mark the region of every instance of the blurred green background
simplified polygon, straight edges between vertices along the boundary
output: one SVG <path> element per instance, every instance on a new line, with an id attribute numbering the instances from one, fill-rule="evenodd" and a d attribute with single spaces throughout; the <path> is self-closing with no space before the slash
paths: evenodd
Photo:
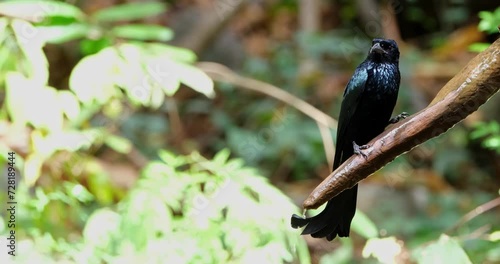
<path id="1" fill-rule="evenodd" d="M 0 237 L 0 263 L 388 263 L 500 263 L 500 98 L 497 94 L 473 114 L 445 134 L 427 142 L 400 157 L 361 183 L 351 237 L 329 241 L 300 236 L 300 231 L 291 229 L 289 219 L 292 213 L 301 213 L 300 204 L 329 171 L 336 125 L 321 133 L 314 115 L 305 115 L 288 96 L 293 95 L 337 119 L 343 90 L 355 67 L 363 60 L 374 37 L 394 38 L 400 46 L 402 82 L 396 112 L 417 113 L 431 101 L 440 88 L 476 55 L 499 37 L 500 9 L 492 0 L 420 1 L 401 0 L 313 1 L 266 0 L 140 1 L 113 0 L 99 1 L 35 1 L 0 1 L 0 190 Z M 16 238 L 15 257 L 10 256 L 6 242 L 14 229 Z M 15 229 L 10 227 L 9 201 L 16 200 Z M 9 198 L 8 191 L 15 173 L 15 196 Z"/>

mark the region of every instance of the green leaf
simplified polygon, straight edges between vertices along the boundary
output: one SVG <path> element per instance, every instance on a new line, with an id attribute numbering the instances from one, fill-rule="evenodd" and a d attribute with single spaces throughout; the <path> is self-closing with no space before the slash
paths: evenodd
<path id="1" fill-rule="evenodd" d="M 45 128 L 51 131 L 56 131 L 62 129 L 63 121 L 62 110 L 58 101 L 56 89 L 49 87 L 45 87 L 35 80 L 28 79 L 16 72 L 8 72 L 6 79 L 6 87 L 7 93 L 6 98 L 7 110 L 14 123 L 22 125 L 29 123 L 38 128 Z"/>
<path id="2" fill-rule="evenodd" d="M 161 149 L 158 153 L 159 158 L 166 164 L 174 168 L 183 163 L 182 159 L 171 152 Z"/>
<path id="3" fill-rule="evenodd" d="M 213 159 L 214 162 L 219 165 L 223 165 L 227 162 L 230 155 L 230 153 L 229 149 L 223 149 L 216 154 Z"/>
<path id="4" fill-rule="evenodd" d="M 32 153 L 25 159 L 24 168 L 24 179 L 27 186 L 30 187 L 34 185 L 40 176 L 42 166 L 44 161 L 43 157 L 39 155 L 36 153 Z"/>
<path id="5" fill-rule="evenodd" d="M 145 49 L 150 52 L 153 56 L 157 57 L 162 60 L 167 59 L 180 62 L 189 63 L 189 64 L 194 63 L 197 59 L 196 54 L 192 51 L 188 49 L 172 46 L 160 43 L 148 43 L 143 45 L 145 45 Z"/>
<path id="6" fill-rule="evenodd" d="M 34 152 L 36 152 L 45 157 L 50 157 L 55 151 L 60 150 L 66 150 L 70 152 L 74 152 L 81 149 L 85 149 L 90 147 L 95 138 L 88 134 L 81 131 L 69 130 L 65 130 L 51 133 L 43 137 L 36 129 L 32 136 L 32 144 Z"/>
<path id="7" fill-rule="evenodd" d="M 179 87 L 180 83 L 177 75 L 173 74 L 178 66 L 166 58 L 160 58 L 153 55 L 148 49 L 149 45 L 123 44 L 118 47 L 118 52 L 123 60 L 119 68 L 120 78 L 117 78 L 117 85 L 125 89 L 130 100 L 134 103 L 152 107 L 156 107 L 160 106 L 164 98 L 162 91 L 167 95 L 171 95 L 176 92 Z"/>
<path id="8" fill-rule="evenodd" d="M 213 83 L 209 76 L 199 69 L 193 66 L 179 63 L 175 63 L 176 65 L 173 73 L 178 77 L 180 81 L 194 90 L 201 93 L 210 98 L 216 97 L 214 92 Z"/>
<path id="9" fill-rule="evenodd" d="M 476 52 L 478 53 L 483 51 L 487 49 L 491 44 L 489 43 L 474 43 L 470 45 L 469 44 L 468 50 L 472 52 Z"/>
<path id="10" fill-rule="evenodd" d="M 381 263 L 396 263 L 397 257 L 398 255 L 403 253 L 402 243 L 401 243 L 394 237 L 388 237 L 386 238 L 370 238 L 366 243 L 363 249 L 362 254 L 364 258 L 368 258 L 371 256 L 377 259 Z"/>
<path id="11" fill-rule="evenodd" d="M 132 24 L 119 26 L 114 27 L 110 32 L 117 37 L 129 39 L 141 40 L 145 41 L 149 40 L 158 41 L 168 41 L 172 39 L 173 35 L 173 31 L 165 27 L 156 25 L 138 24 Z"/>
<path id="12" fill-rule="evenodd" d="M 106 48 L 111 46 L 113 43 L 111 39 L 109 38 L 103 37 L 105 38 L 95 39 L 97 40 L 89 39 L 83 39 L 80 43 L 80 49 L 83 55 L 91 55 L 96 53 Z"/>
<path id="13" fill-rule="evenodd" d="M 77 98 L 74 93 L 70 92 L 71 91 L 61 90 L 63 91 L 58 91 L 58 103 L 61 104 L 62 109 L 64 113 L 70 121 L 71 120 L 76 119 L 80 113 L 80 105 Z"/>
<path id="14" fill-rule="evenodd" d="M 160 107 L 163 103 L 165 98 L 165 94 L 161 86 L 160 88 L 158 83 L 153 83 L 151 88 L 152 88 L 151 94 L 151 98 L 149 104 L 149 105 L 151 108 L 156 109 Z"/>
<path id="15" fill-rule="evenodd" d="M 104 9 L 100 10 L 93 15 L 92 18 L 98 21 L 103 22 L 110 22 L 123 21 L 136 20 L 150 17 L 158 15 L 166 11 L 166 5 L 161 3 L 155 2 L 148 2 L 144 3 L 131 3 L 114 6 Z"/>
<path id="16" fill-rule="evenodd" d="M 121 221 L 121 216 L 115 212 L 111 210 L 106 208 L 102 208 L 97 210 L 91 215 L 87 221 L 84 229 L 82 234 L 84 239 L 86 243 L 97 248 L 109 248 L 113 240 L 113 237 L 119 235 L 119 228 Z"/>
<path id="17" fill-rule="evenodd" d="M 158 237 L 172 234 L 171 225 L 171 220 L 172 216 L 170 211 L 164 202 L 157 197 L 154 193 L 149 192 L 146 190 L 136 190 L 131 193 L 130 198 L 127 202 L 127 206 L 123 215 L 125 220 L 122 225 L 124 236 L 132 238 L 136 248 L 142 248 L 150 241 Z"/>
<path id="18" fill-rule="evenodd" d="M 117 152 L 125 154 L 130 152 L 132 145 L 130 141 L 128 139 L 118 136 L 112 134 L 108 134 L 104 139 L 104 143 Z"/>
<path id="19" fill-rule="evenodd" d="M 52 16 L 73 17 L 77 19 L 82 19 L 86 16 L 80 9 L 73 5 L 58 1 L 51 1 L 29 0 L 19 1 L 5 1 L 0 3 L 0 13 L 9 16 L 23 19 L 33 21 L 40 22 L 44 19 Z"/>
<path id="20" fill-rule="evenodd" d="M 82 24 L 78 24 L 74 24 L 57 26 L 40 26 L 36 27 L 40 32 L 43 37 L 45 42 L 55 44 L 59 44 L 67 42 L 85 37 L 88 33 L 90 29 L 89 25 Z"/>
<path id="21" fill-rule="evenodd" d="M 108 175 L 106 174 L 100 166 L 94 162 L 87 162 L 87 170 L 90 166 L 91 171 L 87 178 L 88 187 L 89 191 L 93 194 L 96 200 L 101 204 L 111 204 L 113 201 L 113 186 Z"/>
<path id="22" fill-rule="evenodd" d="M 489 240 L 493 242 L 500 241 L 500 231 L 496 231 L 492 232 L 490 235 L 489 233 L 488 240 Z"/>
<path id="23" fill-rule="evenodd" d="M 64 187 L 66 191 L 70 196 L 75 198 L 79 201 L 83 203 L 87 203 L 93 201 L 93 195 L 82 185 L 69 182 L 64 182 Z"/>
<path id="24" fill-rule="evenodd" d="M 481 20 L 478 26 L 478 30 L 486 32 L 490 34 L 498 32 L 498 28 L 497 28 L 500 23 L 500 8 L 498 8 L 493 12 L 483 11 L 479 12 L 478 16 L 482 19 Z"/>
<path id="25" fill-rule="evenodd" d="M 23 54 L 23 58 L 22 62 L 18 62 L 18 68 L 24 70 L 23 73 L 28 77 L 41 84 L 47 84 L 49 75 L 48 66 L 48 61 L 43 50 L 44 42 L 43 36 L 36 29 L 33 25 L 23 20 L 16 19 L 11 22 L 11 26 L 16 37 L 16 41 Z"/>
<path id="26" fill-rule="evenodd" d="M 485 140 L 484 140 L 483 144 L 488 148 L 495 149 L 500 148 L 500 136 L 493 136 L 489 138 Z"/>
<path id="27" fill-rule="evenodd" d="M 34 126 L 38 128 L 45 128 L 50 131 L 60 131 L 63 127 L 63 113 L 61 105 L 59 103 L 57 90 L 51 87 L 44 87 L 37 91 L 31 91 L 30 95 L 36 98 L 38 102 L 28 107 L 30 107 L 34 109 L 31 116 L 29 117 L 30 123 Z M 40 111 L 41 108 L 44 111 Z"/>
<path id="28" fill-rule="evenodd" d="M 483 20 L 494 20 L 494 17 L 492 12 L 486 11 L 480 11 L 478 14 L 479 17 Z"/>
<path id="29" fill-rule="evenodd" d="M 362 211 L 356 209 L 356 213 L 351 225 L 351 228 L 357 233 L 367 239 L 374 238 L 378 237 L 378 230 L 376 226 Z"/>
<path id="30" fill-rule="evenodd" d="M 467 255 L 458 242 L 454 239 L 442 233 L 438 241 L 432 243 L 426 246 L 421 247 L 415 250 L 413 255 L 418 263 L 426 264 L 429 263 L 445 263 L 464 264 L 468 264 L 472 263 Z"/>
<path id="31" fill-rule="evenodd" d="M 109 101 L 110 98 L 117 93 L 115 85 L 116 81 L 118 68 L 121 62 L 121 59 L 113 48 L 109 47 L 104 49 L 97 53 L 83 58 L 74 68 L 70 76 L 69 83 L 70 88 L 81 102 L 85 104 L 89 104 L 95 101 L 100 104 L 104 104 Z"/>
<path id="32" fill-rule="evenodd" d="M 14 72 L 8 72 L 6 75 L 6 106 L 10 117 L 14 124 L 19 124 L 17 125 L 23 126 L 28 122 L 30 113 L 31 107 L 28 107 L 30 103 L 25 102 L 31 99 L 25 95 L 29 94 L 28 88 L 30 84 L 20 73 Z M 34 103 L 34 100 L 30 100 Z"/>

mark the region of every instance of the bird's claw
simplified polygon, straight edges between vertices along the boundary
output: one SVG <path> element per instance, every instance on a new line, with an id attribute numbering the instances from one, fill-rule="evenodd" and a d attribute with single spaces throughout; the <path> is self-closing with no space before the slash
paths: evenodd
<path id="1" fill-rule="evenodd" d="M 394 124 L 402 120 L 407 118 L 410 115 L 406 112 L 402 112 L 402 113 L 396 116 L 391 118 L 389 121 L 390 124 Z"/>
<path id="2" fill-rule="evenodd" d="M 354 154 L 361 155 L 366 159 L 367 158 L 367 154 L 365 154 L 362 150 L 368 149 L 371 146 L 367 145 L 357 145 L 353 140 L 352 145 L 353 143 Z"/>

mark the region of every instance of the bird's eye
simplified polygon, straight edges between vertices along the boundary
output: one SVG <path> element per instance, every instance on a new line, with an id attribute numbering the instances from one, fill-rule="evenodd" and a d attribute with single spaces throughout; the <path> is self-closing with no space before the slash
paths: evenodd
<path id="1" fill-rule="evenodd" d="M 390 48 L 389 47 L 389 45 L 387 43 L 383 42 L 379 44 L 381 45 L 380 46 L 384 49 Z"/>

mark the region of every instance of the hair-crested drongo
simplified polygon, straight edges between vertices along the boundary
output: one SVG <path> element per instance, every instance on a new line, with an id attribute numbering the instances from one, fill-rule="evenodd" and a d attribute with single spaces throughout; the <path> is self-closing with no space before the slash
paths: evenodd
<path id="1" fill-rule="evenodd" d="M 392 120 L 391 115 L 397 99 L 400 82 L 400 74 L 398 66 L 399 58 L 399 51 L 396 41 L 389 39 L 374 39 L 367 57 L 356 69 L 345 89 L 341 106 L 337 132 L 336 147 L 333 169 L 334 170 L 351 156 L 355 154 L 363 154 L 361 151 L 369 141 L 381 133 Z M 355 214 L 358 184 L 346 190 L 329 200 L 323 211 L 316 216 L 305 219 L 294 214 L 291 219 L 292 228 L 306 227 L 302 232 L 303 236 L 310 233 L 312 237 L 319 238 L 325 237 L 329 241 L 333 240 L 336 236 L 343 237 L 349 236 L 351 222 Z"/>

